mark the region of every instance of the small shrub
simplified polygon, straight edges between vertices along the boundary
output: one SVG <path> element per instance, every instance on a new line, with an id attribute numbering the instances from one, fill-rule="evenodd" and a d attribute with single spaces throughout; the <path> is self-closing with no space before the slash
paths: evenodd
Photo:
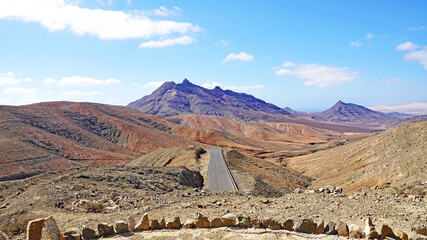
<path id="1" fill-rule="evenodd" d="M 242 192 L 239 190 L 235 190 L 234 189 L 233 194 L 238 195 L 242 195 Z"/>
<path id="2" fill-rule="evenodd" d="M 87 213 L 101 213 L 105 212 L 105 205 L 101 202 L 91 202 L 84 205 L 84 209 L 85 209 Z"/>
<path id="3" fill-rule="evenodd" d="M 0 225 L 0 230 L 4 232 L 6 234 L 10 236 L 13 235 L 17 235 L 21 234 L 25 232 L 29 221 L 36 219 L 37 217 L 24 214 L 25 215 L 15 216 L 11 217 L 11 218 L 4 222 Z"/>

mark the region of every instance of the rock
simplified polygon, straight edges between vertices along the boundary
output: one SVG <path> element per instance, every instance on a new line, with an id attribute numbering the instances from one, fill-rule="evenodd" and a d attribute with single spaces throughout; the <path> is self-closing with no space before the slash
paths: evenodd
<path id="1" fill-rule="evenodd" d="M 27 225 L 27 239 L 30 240 L 40 240 L 42 236 L 43 224 L 44 226 L 45 219 L 38 219 L 30 221 L 29 221 Z"/>
<path id="2" fill-rule="evenodd" d="M 315 234 L 323 234 L 324 232 L 324 221 L 321 222 L 321 223 L 317 225 L 315 232 Z"/>
<path id="3" fill-rule="evenodd" d="M 295 231 L 298 232 L 312 234 L 314 234 L 316 229 L 317 224 L 312 221 L 314 220 L 308 219 L 302 219 L 296 224 Z"/>
<path id="4" fill-rule="evenodd" d="M 144 214 L 140 221 L 136 224 L 135 229 L 135 230 L 140 231 L 144 230 L 148 230 L 150 229 L 149 220 L 148 214 Z"/>
<path id="5" fill-rule="evenodd" d="M 268 226 L 272 220 L 270 217 L 269 219 L 267 219 L 261 220 L 262 226 L 264 228 L 268 228 Z"/>
<path id="6" fill-rule="evenodd" d="M 326 225 L 324 233 L 328 235 L 335 235 L 339 233 L 336 230 L 335 223 L 331 221 L 330 222 L 329 221 L 327 225 Z"/>
<path id="7" fill-rule="evenodd" d="M 206 217 L 201 214 L 199 212 L 195 220 L 194 225 L 197 228 L 209 228 L 210 226 L 210 222 L 207 217 Z"/>
<path id="8" fill-rule="evenodd" d="M 1 231 L 0 232 L 0 240 L 8 240 L 8 238 L 6 234 Z"/>
<path id="9" fill-rule="evenodd" d="M 338 236 L 347 237 L 349 236 L 349 231 L 348 227 L 344 222 L 340 221 L 339 221 L 337 225 L 337 228 Z"/>
<path id="10" fill-rule="evenodd" d="M 81 235 L 79 229 L 75 228 L 71 229 L 70 229 L 64 232 L 64 240 L 81 240 Z"/>
<path id="11" fill-rule="evenodd" d="M 130 231 L 134 231 L 135 229 L 136 224 L 135 220 L 133 216 L 129 216 L 127 222 L 129 230 Z"/>
<path id="12" fill-rule="evenodd" d="M 118 221 L 117 221 L 113 224 L 115 233 L 117 234 L 121 234 L 129 232 L 128 224 L 122 220 Z"/>
<path id="13" fill-rule="evenodd" d="M 99 225 L 98 223 L 97 229 L 98 227 L 98 232 L 100 237 L 105 237 L 110 236 L 115 234 L 114 231 L 114 230 L 113 226 L 109 225 L 105 223 L 100 223 Z"/>
<path id="14" fill-rule="evenodd" d="M 154 220 L 150 220 L 150 229 L 153 230 L 160 229 L 160 225 L 157 219 L 152 219 Z"/>
<path id="15" fill-rule="evenodd" d="M 276 221 L 275 220 L 271 220 L 268 226 L 267 227 L 268 229 L 273 230 L 277 230 L 281 229 L 281 225 Z"/>
<path id="16" fill-rule="evenodd" d="M 393 231 L 388 225 L 384 224 L 383 223 L 381 230 L 381 232 L 380 239 L 384 239 L 388 237 L 392 238 L 396 238 L 396 236 Z"/>
<path id="17" fill-rule="evenodd" d="M 82 231 L 82 235 L 81 233 L 83 240 L 95 239 L 97 238 L 95 230 L 92 229 L 88 227 L 83 226 Z"/>
<path id="18" fill-rule="evenodd" d="M 194 228 L 194 224 L 193 220 L 188 220 L 183 224 L 182 228 L 188 229 L 193 228 Z"/>
<path id="19" fill-rule="evenodd" d="M 289 231 L 293 231 L 294 221 L 291 219 L 286 220 L 282 225 L 282 228 Z"/>
<path id="20" fill-rule="evenodd" d="M 299 188 L 296 188 L 294 191 L 294 193 L 299 193 L 297 194 L 304 193 L 304 190 Z"/>
<path id="21" fill-rule="evenodd" d="M 238 221 L 237 226 L 243 228 L 248 228 L 252 227 L 251 221 L 250 221 L 251 219 L 249 217 L 245 216 L 238 216 Z"/>
<path id="22" fill-rule="evenodd" d="M 350 224 L 349 227 L 349 237 L 352 238 L 363 238 L 362 228 L 359 226 L 354 224 Z"/>
<path id="23" fill-rule="evenodd" d="M 223 226 L 222 222 L 220 218 L 215 218 L 209 223 L 211 224 L 210 226 L 211 228 L 215 228 L 222 227 Z"/>
<path id="24" fill-rule="evenodd" d="M 166 222 L 164 218 L 161 218 L 159 225 L 160 230 L 161 229 L 165 229 L 166 227 Z"/>
<path id="25" fill-rule="evenodd" d="M 416 225 L 412 227 L 412 231 L 418 234 L 423 235 L 427 235 L 427 227 L 424 225 L 418 225 L 420 224 Z"/>
<path id="26" fill-rule="evenodd" d="M 236 216 L 233 214 L 229 213 L 221 217 L 222 224 L 225 226 L 236 226 L 237 222 Z"/>
<path id="27" fill-rule="evenodd" d="M 253 228 L 262 228 L 262 224 L 258 219 L 254 218 L 252 219 L 251 220 L 251 224 Z"/>
<path id="28" fill-rule="evenodd" d="M 49 236 L 51 240 L 62 240 L 63 237 L 62 236 L 57 226 L 56 222 L 52 216 L 48 216 L 50 217 L 45 218 L 45 225 L 47 229 L 48 235 Z"/>
<path id="29" fill-rule="evenodd" d="M 180 219 L 179 217 L 175 217 L 174 221 L 170 222 L 166 222 L 166 228 L 171 229 L 179 229 L 181 226 Z"/>
<path id="30" fill-rule="evenodd" d="M 325 191 L 324 188 L 318 188 L 317 191 L 319 193 L 323 193 Z"/>
<path id="31" fill-rule="evenodd" d="M 186 168 L 183 168 L 179 173 L 179 182 L 183 185 L 192 187 L 196 188 L 203 187 L 203 176 L 197 171 L 193 171 Z"/>
<path id="32" fill-rule="evenodd" d="M 408 240 L 408 235 L 405 233 L 401 231 L 397 231 L 397 235 L 400 240 Z"/>
<path id="33" fill-rule="evenodd" d="M 364 230 L 365 236 L 368 239 L 375 239 L 379 238 L 379 235 L 374 226 L 371 219 L 369 217 L 366 221 L 366 226 Z"/>

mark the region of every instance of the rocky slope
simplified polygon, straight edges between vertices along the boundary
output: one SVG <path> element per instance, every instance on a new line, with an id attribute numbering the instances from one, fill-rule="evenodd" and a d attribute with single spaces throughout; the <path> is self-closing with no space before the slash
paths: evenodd
<path id="1" fill-rule="evenodd" d="M 288 112 L 274 105 L 244 93 L 239 93 L 229 90 L 224 90 L 219 87 L 210 90 L 193 84 L 186 79 L 181 83 L 177 84 L 173 82 L 166 82 L 151 94 L 129 104 L 128 107 L 134 109 L 150 114 L 162 116 L 169 116 L 182 115 L 194 113 L 195 114 L 221 116 L 231 119 L 240 120 L 256 120 L 269 118 L 268 114 L 287 116 Z"/>
<path id="2" fill-rule="evenodd" d="M 377 126 L 388 125 L 398 120 L 396 118 L 380 112 L 374 111 L 365 107 L 351 103 L 346 103 L 339 101 L 333 106 L 327 110 L 319 113 L 315 113 L 312 117 L 314 119 L 324 121 L 340 123 L 359 124 L 367 124 Z"/>
<path id="3" fill-rule="evenodd" d="M 314 188 L 329 185 L 336 185 L 344 188 L 344 192 L 350 192 L 360 187 L 390 187 L 398 189 L 405 188 L 411 188 L 418 182 L 422 182 L 427 181 L 427 122 L 418 122 L 391 129 L 383 133 L 349 144 L 332 149 L 300 157 L 287 159 L 288 168 L 289 167 L 315 179 L 311 187 Z"/>

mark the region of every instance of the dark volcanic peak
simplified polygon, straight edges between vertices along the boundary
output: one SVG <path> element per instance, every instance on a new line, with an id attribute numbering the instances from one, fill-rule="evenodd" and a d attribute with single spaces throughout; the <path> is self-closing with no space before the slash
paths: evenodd
<path id="1" fill-rule="evenodd" d="M 151 94 L 129 104 L 128 107 L 150 114 L 169 117 L 178 115 L 193 114 L 210 115 L 221 116 L 232 119 L 245 120 L 255 120 L 264 119 L 268 114 L 281 115 L 290 115 L 287 111 L 248 94 L 235 92 L 230 90 L 224 90 L 217 86 L 212 90 L 201 87 L 192 83 L 185 78 L 182 83 L 176 84 L 173 82 L 166 82 Z"/>
<path id="2" fill-rule="evenodd" d="M 393 117 L 380 112 L 374 111 L 365 107 L 351 103 L 345 103 L 340 100 L 333 106 L 329 109 L 325 111 L 315 114 L 312 118 L 317 120 L 335 122 L 340 123 L 373 124 L 378 125 L 385 124 L 389 124 L 396 121 L 397 119 Z"/>

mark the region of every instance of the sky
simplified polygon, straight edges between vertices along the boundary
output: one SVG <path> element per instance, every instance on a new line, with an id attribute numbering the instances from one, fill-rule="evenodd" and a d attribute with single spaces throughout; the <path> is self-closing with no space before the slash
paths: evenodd
<path id="1" fill-rule="evenodd" d="M 376 110 L 427 113 L 427 2 L 423 0 L 407 1 L 382 0 L 374 1 L 363 0 L 353 1 L 255 1 L 249 0 L 221 1 L 112 0 L 0 0 L 0 105 L 19 105 L 49 101 L 63 101 L 93 102 L 117 105 L 125 105 L 150 93 L 166 81 L 180 82 L 185 78 L 194 83 L 209 88 L 217 86 L 239 92 L 245 92 L 281 107 L 288 107 L 302 111 L 324 111 L 339 100 L 372 107 Z"/>

